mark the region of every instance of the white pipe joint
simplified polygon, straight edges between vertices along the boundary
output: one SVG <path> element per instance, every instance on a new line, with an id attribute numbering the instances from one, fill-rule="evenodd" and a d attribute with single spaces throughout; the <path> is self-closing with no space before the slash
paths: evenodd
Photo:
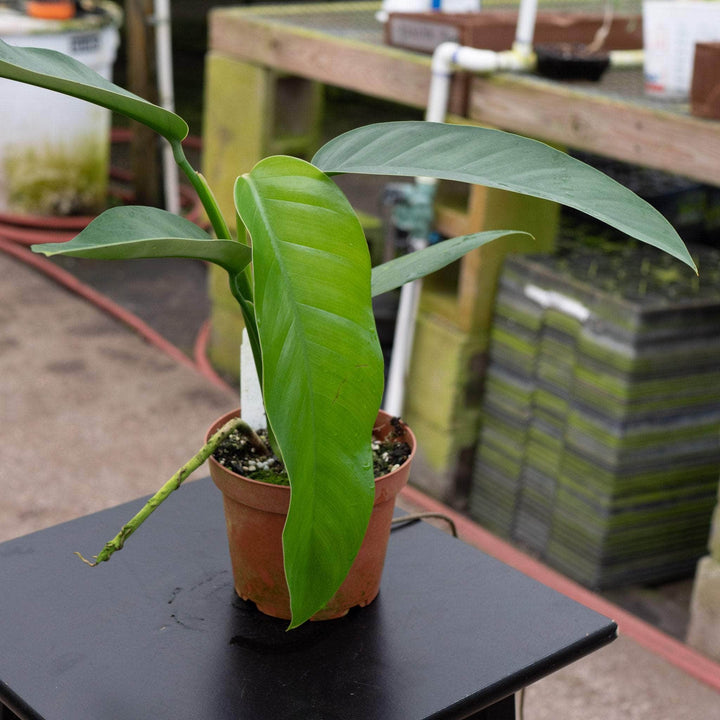
<path id="1" fill-rule="evenodd" d="M 431 77 L 428 101 L 426 111 L 425 120 L 431 122 L 444 122 L 449 100 L 449 94 L 455 55 L 461 46 L 457 43 L 451 42 L 446 42 L 438 45 L 432 55 L 431 68 Z"/>
<path id="2" fill-rule="evenodd" d="M 445 42 L 437 46 L 433 54 L 431 65 L 433 81 L 449 79 L 457 68 L 480 73 L 489 73 L 499 71 L 524 70 L 531 69 L 534 64 L 533 52 L 527 51 L 521 46 L 517 46 L 510 50 L 498 51 L 462 46 L 454 42 Z"/>
<path id="3" fill-rule="evenodd" d="M 613 50 L 609 52 L 611 66 L 615 68 L 627 68 L 640 67 L 643 65 L 644 55 L 644 51 L 641 49 L 636 49 L 634 50 Z"/>
<path id="4" fill-rule="evenodd" d="M 510 50 L 496 52 L 467 47 L 462 47 L 456 55 L 456 63 L 459 67 L 476 72 L 519 71 L 529 70 L 534 67 L 535 59 L 533 53 L 514 48 Z"/>
<path id="5" fill-rule="evenodd" d="M 454 42 L 445 42 L 437 46 L 433 54 L 431 64 L 432 76 L 425 120 L 432 122 L 443 122 L 447 111 L 451 78 L 457 68 L 479 73 L 490 73 L 500 71 L 514 71 L 531 69 L 534 65 L 535 59 L 533 54 L 514 49 L 500 52 L 464 46 Z"/>

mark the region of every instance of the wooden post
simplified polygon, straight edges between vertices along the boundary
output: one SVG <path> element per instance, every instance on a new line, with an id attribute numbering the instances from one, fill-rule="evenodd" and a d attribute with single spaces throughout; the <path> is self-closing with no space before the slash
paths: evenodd
<path id="1" fill-rule="evenodd" d="M 235 214 L 232 190 L 236 176 L 248 171 L 265 156 L 275 154 L 289 154 L 310 158 L 320 143 L 322 100 L 321 87 L 313 81 L 276 71 L 258 64 L 248 63 L 212 49 L 206 56 L 205 95 L 203 122 L 203 173 L 214 192 L 221 210 L 229 222 L 234 222 Z M 212 330 L 208 348 L 209 357 L 214 366 L 230 377 L 237 377 L 239 368 L 239 352 L 243 323 L 237 302 L 228 290 L 226 273 L 216 266 L 209 266 L 209 293 L 212 301 L 211 320 Z"/>
<path id="2" fill-rule="evenodd" d="M 125 0 L 125 11 L 127 58 L 127 89 L 151 102 L 157 102 L 157 87 L 154 44 L 154 28 L 149 21 L 153 14 L 154 8 L 153 0 Z M 160 173 L 158 153 L 159 141 L 157 134 L 139 123 L 131 122 L 130 164 L 134 179 L 135 201 L 139 204 L 161 206 Z"/>

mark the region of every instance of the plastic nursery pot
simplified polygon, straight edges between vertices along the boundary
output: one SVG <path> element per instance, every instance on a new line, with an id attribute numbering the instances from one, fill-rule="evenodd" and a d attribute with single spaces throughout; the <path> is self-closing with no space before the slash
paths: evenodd
<path id="1" fill-rule="evenodd" d="M 290 604 L 283 563 L 282 533 L 290 501 L 290 488 L 249 479 L 228 469 L 211 456 L 209 463 L 212 479 L 222 493 L 235 590 L 242 599 L 253 601 L 261 612 L 279 618 L 290 619 Z M 346 579 L 324 609 L 313 616 L 311 620 L 325 620 L 344 616 L 352 607 L 369 605 L 378 594 L 391 526 L 396 496 L 407 483 L 416 446 L 415 436 L 406 425 L 402 440 L 410 444 L 411 456 L 396 470 L 375 480 L 375 502 L 364 541 Z M 389 434 L 391 416 L 381 410 L 374 425 L 374 436 L 383 439 Z M 218 419 L 208 431 L 208 437 L 240 411 L 235 410 Z"/>

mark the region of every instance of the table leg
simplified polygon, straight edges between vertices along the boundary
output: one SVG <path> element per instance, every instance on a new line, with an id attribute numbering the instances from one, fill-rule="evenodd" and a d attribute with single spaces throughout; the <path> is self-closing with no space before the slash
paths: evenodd
<path id="1" fill-rule="evenodd" d="M 0 701 L 0 720 L 19 720 L 21 719 L 1 702 Z"/>
<path id="2" fill-rule="evenodd" d="M 515 711 L 515 696 L 511 695 L 474 715 L 469 720 L 515 720 L 516 716 Z"/>

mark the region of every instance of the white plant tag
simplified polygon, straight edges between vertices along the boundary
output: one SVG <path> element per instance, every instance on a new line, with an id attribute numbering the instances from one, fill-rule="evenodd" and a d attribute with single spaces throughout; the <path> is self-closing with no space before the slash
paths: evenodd
<path id="1" fill-rule="evenodd" d="M 267 425 L 261 390 L 251 347 L 246 329 L 243 329 L 241 344 L 240 361 L 240 380 L 241 416 L 253 429 L 257 431 L 266 429 Z"/>

